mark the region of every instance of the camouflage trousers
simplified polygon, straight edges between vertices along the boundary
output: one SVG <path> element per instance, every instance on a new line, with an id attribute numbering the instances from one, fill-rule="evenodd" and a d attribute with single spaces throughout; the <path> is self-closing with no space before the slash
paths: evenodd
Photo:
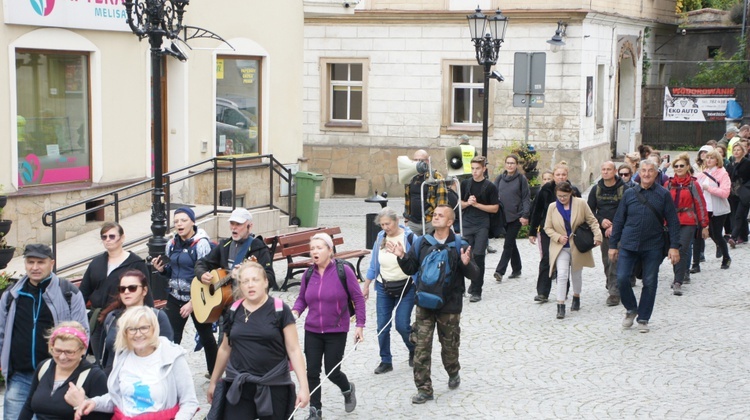
<path id="1" fill-rule="evenodd" d="M 431 376 L 431 367 L 433 339 L 433 334 L 436 327 L 441 348 L 441 356 L 443 365 L 449 376 L 456 375 L 460 369 L 459 357 L 460 335 L 460 314 L 445 314 L 415 306 L 415 321 L 413 325 L 410 340 L 415 344 L 414 363 L 413 371 L 415 384 L 418 390 L 433 395 Z"/>

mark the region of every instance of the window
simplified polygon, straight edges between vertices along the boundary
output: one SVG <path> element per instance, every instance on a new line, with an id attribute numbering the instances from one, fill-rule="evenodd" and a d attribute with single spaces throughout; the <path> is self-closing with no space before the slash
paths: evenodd
<path id="1" fill-rule="evenodd" d="M 452 117 L 451 122 L 452 125 L 468 124 L 481 124 L 483 120 L 482 113 L 484 96 L 484 72 L 481 66 L 451 66 L 451 113 Z"/>
<path id="2" fill-rule="evenodd" d="M 596 94 L 595 111 L 595 122 L 597 128 L 603 128 L 604 122 L 604 109 L 605 99 L 604 101 L 605 82 L 607 79 L 605 73 L 605 64 L 597 64 L 597 74 L 596 81 L 597 85 L 595 90 Z"/>
<path id="3" fill-rule="evenodd" d="M 88 53 L 43 51 L 17 49 L 15 54 L 16 70 L 19 188 L 32 186 L 85 181 L 91 180 L 90 149 L 90 128 L 89 61 Z"/>
<path id="4" fill-rule="evenodd" d="M 261 61 L 259 57 L 218 56 L 216 66 L 216 156 L 258 154 L 262 153 L 259 135 L 260 109 Z"/>
<path id="5" fill-rule="evenodd" d="M 708 51 L 707 58 L 710 60 L 714 60 L 719 53 L 721 48 L 720 46 L 709 46 L 707 47 Z"/>
<path id="6" fill-rule="evenodd" d="M 321 120 L 323 129 L 332 129 L 365 131 L 367 127 L 366 114 L 367 116 L 366 95 L 368 61 L 361 59 L 322 59 L 321 68 L 325 70 L 322 71 L 321 96 Z"/>

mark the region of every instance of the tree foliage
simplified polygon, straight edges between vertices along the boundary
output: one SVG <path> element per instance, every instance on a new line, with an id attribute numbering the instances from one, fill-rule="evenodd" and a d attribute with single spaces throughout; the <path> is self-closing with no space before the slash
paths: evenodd
<path id="1" fill-rule="evenodd" d="M 737 52 L 730 57 L 726 57 L 722 51 L 719 51 L 712 61 L 707 61 L 698 64 L 699 72 L 685 84 L 689 86 L 725 86 L 746 83 L 750 74 L 745 56 L 746 43 L 744 38 L 738 38 L 738 42 L 740 47 Z"/>
<path id="2" fill-rule="evenodd" d="M 705 8 L 710 8 L 722 10 L 730 10 L 735 4 L 740 3 L 739 0 L 677 0 L 676 5 L 676 13 L 682 13 Z"/>

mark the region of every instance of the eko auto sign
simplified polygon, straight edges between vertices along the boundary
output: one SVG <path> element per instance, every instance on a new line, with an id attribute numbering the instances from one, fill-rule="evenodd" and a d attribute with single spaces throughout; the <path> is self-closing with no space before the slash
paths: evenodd
<path id="1" fill-rule="evenodd" d="M 725 113 L 727 102 L 735 98 L 735 88 L 705 88 L 665 87 L 664 109 L 663 118 L 664 121 L 694 121 L 698 122 L 713 121 L 721 121 L 725 120 Z"/>

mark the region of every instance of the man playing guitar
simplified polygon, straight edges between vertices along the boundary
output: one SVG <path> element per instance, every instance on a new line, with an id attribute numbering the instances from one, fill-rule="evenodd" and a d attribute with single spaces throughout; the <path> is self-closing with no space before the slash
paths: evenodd
<path id="1" fill-rule="evenodd" d="M 231 238 L 218 245 L 208 254 L 196 262 L 195 269 L 195 274 L 204 284 L 209 285 L 213 277 L 210 271 L 221 268 L 231 273 L 234 279 L 234 270 L 246 259 L 253 257 L 264 268 L 270 285 L 273 290 L 278 290 L 272 265 L 272 259 L 269 249 L 261 239 L 255 237 L 251 232 L 253 225 L 251 212 L 244 208 L 237 208 L 231 214 L 229 219 L 231 234 Z"/>

